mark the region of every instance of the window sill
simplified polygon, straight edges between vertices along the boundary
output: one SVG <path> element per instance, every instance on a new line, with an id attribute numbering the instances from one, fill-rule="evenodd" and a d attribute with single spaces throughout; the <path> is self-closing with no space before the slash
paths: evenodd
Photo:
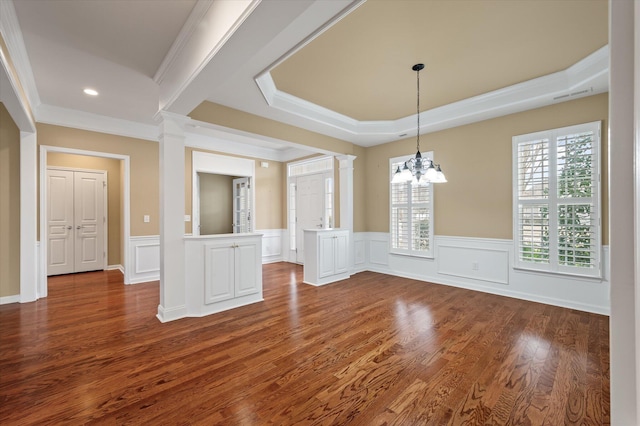
<path id="1" fill-rule="evenodd" d="M 432 254 L 421 255 L 406 253 L 402 253 L 390 251 L 389 253 L 390 255 L 407 257 L 421 259 L 435 260 L 435 258 Z"/>
<path id="2" fill-rule="evenodd" d="M 515 271 L 526 273 L 548 275 L 560 277 L 564 277 L 573 279 L 577 279 L 589 282 L 604 282 L 605 280 L 601 270 L 599 275 L 590 275 L 574 273 L 555 271 L 549 271 L 537 269 L 527 268 L 519 266 L 514 266 L 512 269 Z"/>

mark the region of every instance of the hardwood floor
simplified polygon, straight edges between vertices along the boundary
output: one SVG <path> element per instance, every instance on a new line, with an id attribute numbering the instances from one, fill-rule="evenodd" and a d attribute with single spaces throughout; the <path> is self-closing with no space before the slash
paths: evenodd
<path id="1" fill-rule="evenodd" d="M 318 288 L 302 284 L 302 267 L 285 263 L 264 265 L 264 302 L 202 318 L 190 318 L 162 324 L 155 318 L 159 301 L 158 282 L 124 286 L 119 272 L 113 271 L 54 277 L 49 280 L 49 297 L 33 303 L 0 305 L 0 425 L 95 424 L 352 425 L 516 425 L 609 424 L 609 336 L 608 317 L 369 272 L 364 272 L 345 281 Z"/>

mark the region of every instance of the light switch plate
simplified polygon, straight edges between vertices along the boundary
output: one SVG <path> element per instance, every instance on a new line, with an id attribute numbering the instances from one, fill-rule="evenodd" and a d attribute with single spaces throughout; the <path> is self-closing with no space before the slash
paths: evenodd
<path id="1" fill-rule="evenodd" d="M 186 222 L 190 222 L 191 220 L 191 216 L 189 215 L 185 215 L 184 217 L 184 221 Z"/>
<path id="2" fill-rule="evenodd" d="M 150 221 L 150 216 L 148 215 L 144 215 L 143 219 L 144 223 L 149 223 Z"/>

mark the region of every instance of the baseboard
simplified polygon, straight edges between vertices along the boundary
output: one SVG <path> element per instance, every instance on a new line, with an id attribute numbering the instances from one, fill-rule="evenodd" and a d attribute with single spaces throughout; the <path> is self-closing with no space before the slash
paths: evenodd
<path id="1" fill-rule="evenodd" d="M 106 269 L 107 270 L 119 270 L 123 275 L 124 273 L 124 268 L 122 265 L 116 264 L 118 265 L 108 265 Z"/>
<path id="2" fill-rule="evenodd" d="M 188 313 L 186 305 L 183 305 L 168 309 L 165 309 L 162 305 L 158 305 L 158 312 L 156 316 L 160 322 L 164 323 L 176 320 L 187 317 L 187 313 Z"/>
<path id="3" fill-rule="evenodd" d="M 20 301 L 20 295 L 18 294 L 19 295 L 6 296 L 0 297 L 0 305 L 15 303 L 19 303 Z"/>

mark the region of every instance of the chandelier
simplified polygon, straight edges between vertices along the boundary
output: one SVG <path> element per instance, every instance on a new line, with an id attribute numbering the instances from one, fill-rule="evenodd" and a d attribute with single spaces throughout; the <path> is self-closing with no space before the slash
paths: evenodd
<path id="1" fill-rule="evenodd" d="M 447 182 L 446 178 L 443 173 L 439 164 L 435 164 L 430 158 L 423 159 L 420 150 L 420 95 L 419 72 L 424 68 L 424 64 L 415 64 L 412 68 L 417 74 L 417 152 L 415 156 L 406 161 L 402 167 L 398 166 L 391 181 L 393 183 L 399 183 L 411 181 L 413 185 L 425 185 L 431 183 L 442 183 Z"/>

